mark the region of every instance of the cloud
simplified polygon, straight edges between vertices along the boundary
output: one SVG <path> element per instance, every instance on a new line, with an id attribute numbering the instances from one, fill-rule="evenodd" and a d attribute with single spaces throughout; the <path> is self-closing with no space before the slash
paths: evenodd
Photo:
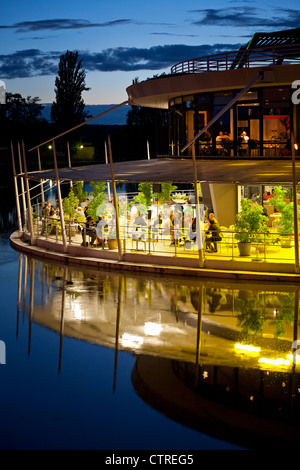
<path id="1" fill-rule="evenodd" d="M 36 31 L 49 30 L 67 30 L 71 29 L 94 28 L 100 28 L 105 27 L 118 26 L 124 24 L 131 24 L 133 20 L 129 19 L 119 19 L 111 21 L 100 23 L 91 23 L 90 21 L 81 19 L 49 19 L 45 20 L 29 21 L 19 22 L 8 26 L 0 25 L 0 29 L 15 29 L 17 33 L 23 33 Z"/>
<path id="2" fill-rule="evenodd" d="M 244 6 L 238 6 L 236 7 L 232 7 L 221 10 L 212 9 L 194 10 L 192 12 L 193 14 L 197 13 L 201 16 L 199 20 L 193 20 L 192 23 L 199 26 L 222 26 L 241 27 L 278 28 L 283 29 L 296 28 L 299 26 L 300 16 L 300 10 L 278 8 L 271 10 L 272 14 L 271 15 L 269 10 Z"/>
<path id="3" fill-rule="evenodd" d="M 204 55 L 208 55 L 230 50 L 238 50 L 241 44 L 228 45 L 218 44 L 212 45 L 190 46 L 178 44 L 174 45 L 155 46 L 148 49 L 144 48 L 122 48 L 108 49 L 98 53 L 81 53 L 81 57 L 84 65 L 88 70 L 111 71 L 115 71 L 158 70 L 170 67 L 180 61 L 190 59 Z"/>
<path id="4" fill-rule="evenodd" d="M 176 33 L 158 32 L 152 32 L 151 35 L 168 36 L 185 37 L 198 37 L 198 34 L 180 34 Z"/>
<path id="5" fill-rule="evenodd" d="M 58 64 L 61 53 L 59 52 L 45 53 L 37 49 L 26 49 L 28 50 L 15 51 L 17 52 L 7 55 L 0 55 L 0 76 L 5 79 L 24 78 L 38 76 L 43 76 L 56 74 L 58 70 Z"/>
<path id="6" fill-rule="evenodd" d="M 179 44 L 175 45 L 156 46 L 149 48 L 126 48 L 122 47 L 107 49 L 100 52 L 79 51 L 79 59 L 82 60 L 82 65 L 86 72 L 91 71 L 100 71 L 104 72 L 115 71 L 160 70 L 168 68 L 178 62 L 198 57 L 239 49 L 240 44 L 218 44 L 212 45 L 190 46 Z M 8 55 L 0 55 L 0 76 L 4 79 L 23 78 L 28 77 L 52 75 L 56 75 L 58 71 L 58 65 L 60 57 L 64 52 L 53 51 L 51 52 L 44 52 L 38 49 L 20 50 Z"/>

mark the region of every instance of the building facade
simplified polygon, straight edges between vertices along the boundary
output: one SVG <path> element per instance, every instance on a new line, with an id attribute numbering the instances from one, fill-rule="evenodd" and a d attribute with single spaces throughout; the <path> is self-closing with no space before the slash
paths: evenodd
<path id="1" fill-rule="evenodd" d="M 300 29 L 273 33 L 256 33 L 249 42 L 238 51 L 199 58 L 182 62 L 173 66 L 170 74 L 135 84 L 127 88 L 128 97 L 132 105 L 144 106 L 168 110 L 169 128 L 169 157 L 190 157 L 194 154 L 196 158 L 211 159 L 286 159 L 292 156 L 291 136 L 296 144 L 300 136 L 299 123 L 299 106 L 298 89 L 300 85 Z M 266 179 L 264 187 L 252 185 L 238 188 L 234 185 L 228 185 L 225 180 L 222 185 L 202 183 L 204 202 L 213 210 L 224 225 L 232 224 L 240 207 L 239 202 L 245 195 L 250 197 L 257 193 L 262 194 L 266 190 L 272 191 L 274 181 Z"/>

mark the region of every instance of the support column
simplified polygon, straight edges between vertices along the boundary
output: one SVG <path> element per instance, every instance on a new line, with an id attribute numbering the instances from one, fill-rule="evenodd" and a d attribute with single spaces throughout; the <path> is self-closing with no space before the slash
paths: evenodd
<path id="1" fill-rule="evenodd" d="M 41 196 L 42 204 L 43 206 L 45 201 L 44 196 L 44 192 L 43 181 L 41 178 L 40 182 L 41 186 Z M 41 171 L 41 164 L 40 153 L 40 149 L 38 146 L 37 150 L 38 156 L 38 163 L 39 171 Z"/>
<path id="2" fill-rule="evenodd" d="M 14 155 L 13 145 L 11 141 L 11 153 L 12 159 L 13 173 L 15 190 L 16 202 L 17 215 L 18 221 L 19 231 L 21 234 L 22 230 L 22 223 L 20 209 L 19 199 L 18 188 L 16 172 L 15 166 Z"/>
<path id="3" fill-rule="evenodd" d="M 30 198 L 29 184 L 28 182 L 27 169 L 25 151 L 24 141 L 22 141 L 23 162 L 24 166 L 25 184 L 26 188 L 27 202 L 27 206 L 28 206 L 27 210 L 28 216 L 28 220 L 30 232 L 30 239 L 31 245 L 35 245 L 36 243 L 36 239 L 34 235 L 33 226 L 32 214 L 32 210 Z"/>
<path id="4" fill-rule="evenodd" d="M 111 147 L 110 137 L 108 135 L 108 142 L 109 152 L 110 162 L 111 172 L 113 191 L 113 200 L 115 209 L 116 219 L 116 231 L 118 247 L 119 256 L 119 260 L 121 260 L 123 256 L 121 242 L 120 238 L 119 217 L 119 213 L 117 197 L 115 181 L 114 176 L 114 172 L 112 156 Z"/>
<path id="5" fill-rule="evenodd" d="M 196 211 L 196 240 L 198 248 L 199 266 L 203 268 L 203 249 L 202 242 L 200 226 L 201 227 L 200 213 L 199 200 L 197 176 L 197 171 L 195 153 L 195 147 L 193 143 L 192 148 L 192 149 L 194 180 L 194 191 L 195 195 Z"/>
<path id="6" fill-rule="evenodd" d="M 111 199 L 110 187 L 110 183 L 111 182 L 107 181 L 107 185 L 108 197 L 109 202 Z M 107 149 L 107 145 L 105 141 L 105 159 L 107 165 L 108 163 Z"/>
<path id="7" fill-rule="evenodd" d="M 27 208 L 25 195 L 24 182 L 24 175 L 20 176 L 21 183 L 22 199 L 23 205 L 24 221 L 24 225 L 26 221 L 26 215 L 25 217 L 26 212 L 26 208 Z M 21 151 L 19 141 L 18 143 L 18 147 L 19 165 L 19 171 L 21 175 L 23 173 L 22 164 Z"/>
<path id="8" fill-rule="evenodd" d="M 67 249 L 66 238 L 64 222 L 64 217 L 62 203 L 60 187 L 59 175 L 58 170 L 56 154 L 55 146 L 55 142 L 53 139 L 52 143 L 53 153 L 55 168 L 56 182 L 59 208 L 60 220 L 61 224 L 62 238 L 64 250 L 65 252 Z"/>
<path id="9" fill-rule="evenodd" d="M 295 157 L 294 138 L 293 131 L 291 134 L 291 142 L 292 162 L 293 184 L 293 197 L 294 219 L 294 234 L 295 256 L 295 272 L 298 273 L 300 272 L 299 265 L 299 238 L 298 223 L 298 219 L 297 192 L 296 174 L 295 167 Z"/>
<path id="10" fill-rule="evenodd" d="M 71 168 L 71 160 L 70 151 L 69 142 L 67 142 L 67 146 L 68 162 L 69 168 Z M 70 184 L 71 189 L 73 186 L 73 182 L 71 179 Z"/>

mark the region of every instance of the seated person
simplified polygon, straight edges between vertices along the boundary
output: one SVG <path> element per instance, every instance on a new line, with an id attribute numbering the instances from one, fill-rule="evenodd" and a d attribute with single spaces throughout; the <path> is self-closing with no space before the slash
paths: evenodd
<path id="1" fill-rule="evenodd" d="M 216 138 L 216 148 L 218 152 L 218 153 L 222 152 L 223 148 L 222 144 L 223 138 L 223 132 L 219 132 L 219 134 Z"/>
<path id="2" fill-rule="evenodd" d="M 218 251 L 217 246 L 217 242 L 223 240 L 220 236 L 221 229 L 214 215 L 214 213 L 210 213 L 209 215 L 209 219 L 206 234 L 206 251 L 212 252 L 216 252 Z"/>
<path id="3" fill-rule="evenodd" d="M 96 229 L 97 240 L 100 245 L 100 246 L 104 247 L 105 243 L 105 238 L 104 229 L 108 227 L 107 220 L 106 222 L 104 215 L 103 217 L 99 217 L 99 220 L 97 224 Z"/>
<path id="4" fill-rule="evenodd" d="M 189 210 L 185 213 L 184 218 L 184 229 L 185 237 L 187 241 L 195 241 L 196 235 L 196 218 L 192 217 L 192 214 L 190 210 Z"/>
<path id="5" fill-rule="evenodd" d="M 145 235 L 147 228 L 147 223 L 143 215 L 139 212 L 137 212 L 136 216 L 132 223 L 130 225 L 130 229 L 131 235 L 133 240 L 139 240 L 137 239 L 145 240 L 146 236 Z"/>
<path id="6" fill-rule="evenodd" d="M 87 246 L 86 240 L 86 236 L 89 236 L 90 238 L 90 243 L 92 246 L 97 237 L 96 228 L 92 217 L 90 216 L 88 216 L 85 223 L 85 226 L 82 232 L 82 237 L 83 243 L 82 241 L 82 246 Z"/>
<path id="7" fill-rule="evenodd" d="M 183 236 L 182 229 L 184 228 L 182 227 L 183 221 L 182 214 L 180 211 L 176 210 L 175 209 L 174 216 L 173 225 L 173 229 L 171 233 L 172 237 L 172 242 L 174 245 L 176 241 L 180 242 Z"/>

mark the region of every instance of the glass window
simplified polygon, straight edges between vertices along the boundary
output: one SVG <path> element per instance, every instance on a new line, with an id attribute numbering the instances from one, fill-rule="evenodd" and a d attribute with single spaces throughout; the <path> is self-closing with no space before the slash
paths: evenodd
<path id="1" fill-rule="evenodd" d="M 210 95 L 206 94 L 202 94 L 200 95 L 196 95 L 195 98 L 195 102 L 197 105 L 208 104 L 210 103 L 211 99 Z"/>
<path id="2" fill-rule="evenodd" d="M 278 149 L 283 152 L 284 148 L 284 142 L 288 141 L 290 137 L 290 88 L 286 87 L 274 87 L 270 88 L 267 88 L 262 91 L 263 101 L 263 137 L 264 141 L 271 141 L 270 145 L 272 144 L 272 141 L 282 142 L 282 148 Z"/>
<path id="3" fill-rule="evenodd" d="M 253 91 L 251 90 L 249 91 L 243 95 L 238 100 L 238 102 L 250 101 L 251 100 L 258 100 L 258 95 L 257 91 Z"/>
<path id="4" fill-rule="evenodd" d="M 215 93 L 213 97 L 213 102 L 214 106 L 224 106 L 232 100 L 233 96 L 232 92 L 225 92 L 223 93 Z"/>

